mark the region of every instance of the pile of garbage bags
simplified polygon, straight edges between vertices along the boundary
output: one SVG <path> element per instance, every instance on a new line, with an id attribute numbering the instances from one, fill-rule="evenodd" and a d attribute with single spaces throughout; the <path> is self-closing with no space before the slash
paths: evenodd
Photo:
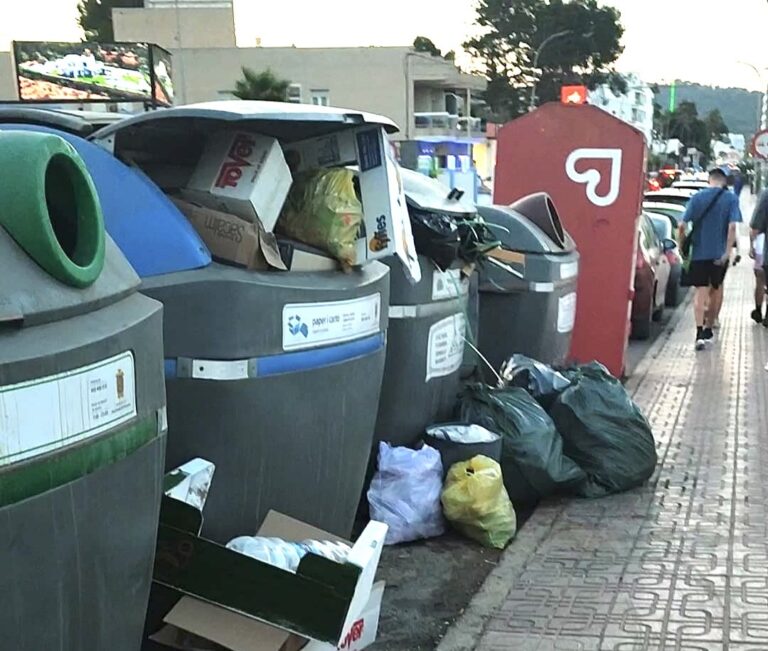
<path id="1" fill-rule="evenodd" d="M 467 385 L 459 399 L 459 422 L 429 427 L 425 437 L 427 444 L 416 450 L 380 444 L 378 469 L 368 492 L 371 517 L 389 525 L 388 545 L 441 535 L 448 524 L 466 536 L 489 547 L 504 548 L 515 535 L 517 523 L 514 507 L 531 505 L 548 496 L 560 494 L 594 499 L 640 486 L 653 474 L 657 461 L 655 441 L 649 423 L 619 381 L 597 362 L 559 370 L 517 354 L 502 367 L 500 386 L 493 387 L 480 383 Z"/>
<path id="2" fill-rule="evenodd" d="M 502 369 L 503 385 L 498 387 L 476 384 L 467 387 L 459 400 L 462 421 L 481 425 L 503 436 L 501 464 L 507 489 L 514 503 L 531 503 L 553 494 L 569 494 L 585 497 L 600 497 L 627 490 L 640 485 L 652 475 L 657 463 L 655 441 L 648 421 L 623 387 L 602 365 L 596 362 L 559 371 L 517 354 Z"/>

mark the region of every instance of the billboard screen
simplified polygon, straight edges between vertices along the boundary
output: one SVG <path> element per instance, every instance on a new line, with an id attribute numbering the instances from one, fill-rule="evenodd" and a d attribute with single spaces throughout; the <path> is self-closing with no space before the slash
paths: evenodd
<path id="1" fill-rule="evenodd" d="M 153 97 L 156 104 L 163 105 L 172 105 L 174 98 L 174 91 L 172 77 L 172 55 L 166 50 L 157 45 L 150 44 L 150 56 L 152 64 L 153 78 Z"/>
<path id="2" fill-rule="evenodd" d="M 28 42 L 16 41 L 13 45 L 19 97 L 22 102 L 137 102 L 170 104 L 173 96 L 171 79 L 171 55 L 157 46 L 141 43 L 98 43 Z M 156 51 L 158 59 L 153 66 L 152 55 Z M 157 78 L 153 93 L 153 79 Z"/>

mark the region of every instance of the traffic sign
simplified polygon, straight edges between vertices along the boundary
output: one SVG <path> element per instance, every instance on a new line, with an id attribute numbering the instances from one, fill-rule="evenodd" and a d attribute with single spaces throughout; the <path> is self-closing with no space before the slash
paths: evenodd
<path id="1" fill-rule="evenodd" d="M 768 130 L 762 130 L 755 135 L 752 142 L 752 151 L 754 155 L 763 160 L 768 160 Z"/>
<path id="2" fill-rule="evenodd" d="M 580 85 L 572 86 L 563 86 L 561 89 L 561 102 L 565 104 L 585 104 L 587 101 L 587 96 L 588 90 L 586 86 Z"/>

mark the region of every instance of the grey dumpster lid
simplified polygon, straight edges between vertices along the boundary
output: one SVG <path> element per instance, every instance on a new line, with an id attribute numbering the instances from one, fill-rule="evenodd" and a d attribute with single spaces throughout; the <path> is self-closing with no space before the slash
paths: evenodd
<path id="1" fill-rule="evenodd" d="M 136 291 L 139 285 L 139 278 L 109 237 L 106 242 L 105 266 L 100 276 L 94 284 L 84 289 L 75 288 L 61 283 L 50 276 L 19 247 L 4 228 L 0 226 L 0 297 L 0 326 L 33 326 L 60 320 L 94 311 L 104 306 L 111 304 Z"/>
<path id="2" fill-rule="evenodd" d="M 128 140 L 164 131 L 169 133 L 187 136 L 210 132 L 211 125 L 228 123 L 288 142 L 324 135 L 356 126 L 379 125 L 392 134 L 398 131 L 397 125 L 386 117 L 360 111 L 339 108 L 279 102 L 228 100 L 200 103 L 143 113 L 103 128 L 92 134 L 91 139 L 106 144 L 115 136 L 118 140 L 114 148 L 115 154 L 119 151 L 123 135 Z"/>
<path id="3" fill-rule="evenodd" d="M 544 253 L 563 254 L 573 252 L 576 247 L 571 237 L 566 232 L 566 241 L 565 246 L 561 247 L 549 237 L 537 226 L 527 218 L 508 206 L 494 205 L 490 206 L 478 206 L 478 214 L 491 225 L 491 229 L 501 242 L 505 249 L 527 253 Z M 493 228 L 493 224 L 498 226 L 501 228 Z"/>
<path id="4" fill-rule="evenodd" d="M 473 202 L 462 193 L 458 198 L 450 198 L 451 188 L 438 181 L 418 172 L 409 169 L 401 168 L 401 175 L 407 201 L 418 208 L 425 210 L 458 215 L 476 214 L 476 208 Z"/>
<path id="5" fill-rule="evenodd" d="M 93 132 L 94 128 L 92 124 L 82 117 L 68 113 L 51 109 L 12 105 L 0 105 L 0 123 L 10 124 L 16 124 L 20 123 L 46 126 L 84 137 Z"/>

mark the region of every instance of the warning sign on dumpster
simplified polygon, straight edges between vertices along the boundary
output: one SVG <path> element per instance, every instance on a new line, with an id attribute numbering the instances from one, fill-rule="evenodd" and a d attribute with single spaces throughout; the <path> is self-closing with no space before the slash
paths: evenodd
<path id="1" fill-rule="evenodd" d="M 466 330 L 465 318 L 463 314 L 456 314 L 434 324 L 430 329 L 428 344 L 427 366 L 426 381 L 436 378 L 447 376 L 459 369 L 463 359 Z"/>
<path id="2" fill-rule="evenodd" d="M 0 386 L 0 467 L 66 447 L 108 430 L 134 418 L 136 413 L 134 358 L 132 352 L 126 352 L 109 359 L 70 371 L 9 386 Z"/>

